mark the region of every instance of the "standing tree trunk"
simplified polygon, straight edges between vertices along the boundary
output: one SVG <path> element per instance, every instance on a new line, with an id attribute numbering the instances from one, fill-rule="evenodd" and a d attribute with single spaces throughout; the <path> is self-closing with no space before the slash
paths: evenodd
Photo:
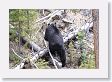
<path id="1" fill-rule="evenodd" d="M 18 17 L 18 22 L 19 20 L 18 27 L 18 34 L 19 32 L 18 37 L 18 44 L 19 56 L 21 53 L 21 38 L 20 40 L 21 36 L 20 38 L 21 34 L 21 25 L 20 18 L 21 17 Z M 19 15 L 20 16 L 20 10 L 18 8 L 18 11 Z"/>
<path id="2" fill-rule="evenodd" d="M 99 10 L 98 9 L 94 9 L 92 10 L 93 20 L 93 25 L 94 39 L 94 45 L 95 59 L 95 65 L 98 70 L 99 66 Z"/>

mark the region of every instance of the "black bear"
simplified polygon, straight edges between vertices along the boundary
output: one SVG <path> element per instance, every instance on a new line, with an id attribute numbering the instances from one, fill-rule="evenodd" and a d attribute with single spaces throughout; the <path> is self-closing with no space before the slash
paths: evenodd
<path id="1" fill-rule="evenodd" d="M 55 25 L 56 24 L 48 24 L 48 27 L 45 32 L 45 36 L 44 39 L 49 42 L 49 49 L 52 55 L 56 55 L 56 52 L 58 56 L 59 56 L 62 63 L 62 67 L 64 67 L 66 64 L 66 58 L 64 46 L 63 38 L 60 32 Z"/>

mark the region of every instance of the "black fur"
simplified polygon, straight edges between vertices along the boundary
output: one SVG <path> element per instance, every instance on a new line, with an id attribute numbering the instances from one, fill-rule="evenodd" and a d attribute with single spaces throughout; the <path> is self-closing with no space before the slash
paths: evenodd
<path id="1" fill-rule="evenodd" d="M 63 38 L 60 32 L 54 24 L 50 24 L 49 26 L 48 24 L 48 27 L 45 32 L 45 35 L 44 39 L 49 42 L 49 48 L 52 55 L 56 55 L 56 52 L 58 54 L 62 63 L 62 67 L 64 67 L 66 64 L 66 58 L 64 46 Z"/>

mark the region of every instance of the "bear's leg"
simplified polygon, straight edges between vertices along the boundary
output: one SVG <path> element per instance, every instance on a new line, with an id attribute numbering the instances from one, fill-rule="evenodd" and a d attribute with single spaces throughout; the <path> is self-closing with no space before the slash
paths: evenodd
<path id="1" fill-rule="evenodd" d="M 60 57 L 60 59 L 62 63 L 62 67 L 64 67 L 66 64 L 66 59 L 65 50 L 62 46 L 62 48 L 57 51 L 57 52 Z"/>
<path id="2" fill-rule="evenodd" d="M 50 45 L 49 44 L 49 49 L 51 54 L 54 56 L 56 56 L 54 48 L 54 46 Z"/>

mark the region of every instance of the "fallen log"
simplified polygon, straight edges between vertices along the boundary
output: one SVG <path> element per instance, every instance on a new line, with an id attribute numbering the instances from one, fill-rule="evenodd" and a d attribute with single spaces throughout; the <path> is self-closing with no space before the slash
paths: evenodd
<path id="1" fill-rule="evenodd" d="M 35 52 L 39 52 L 41 49 L 38 45 L 31 41 L 30 41 L 24 37 L 20 37 L 21 43 L 23 45 L 27 43 L 27 47 L 33 51 Z"/>
<path id="2" fill-rule="evenodd" d="M 62 13 L 59 13 L 65 10 L 57 10 L 47 16 L 44 17 L 36 21 L 36 23 L 40 22 L 41 21 L 49 18 L 50 17 L 51 18 L 55 16 L 56 15 L 60 15 Z"/>

